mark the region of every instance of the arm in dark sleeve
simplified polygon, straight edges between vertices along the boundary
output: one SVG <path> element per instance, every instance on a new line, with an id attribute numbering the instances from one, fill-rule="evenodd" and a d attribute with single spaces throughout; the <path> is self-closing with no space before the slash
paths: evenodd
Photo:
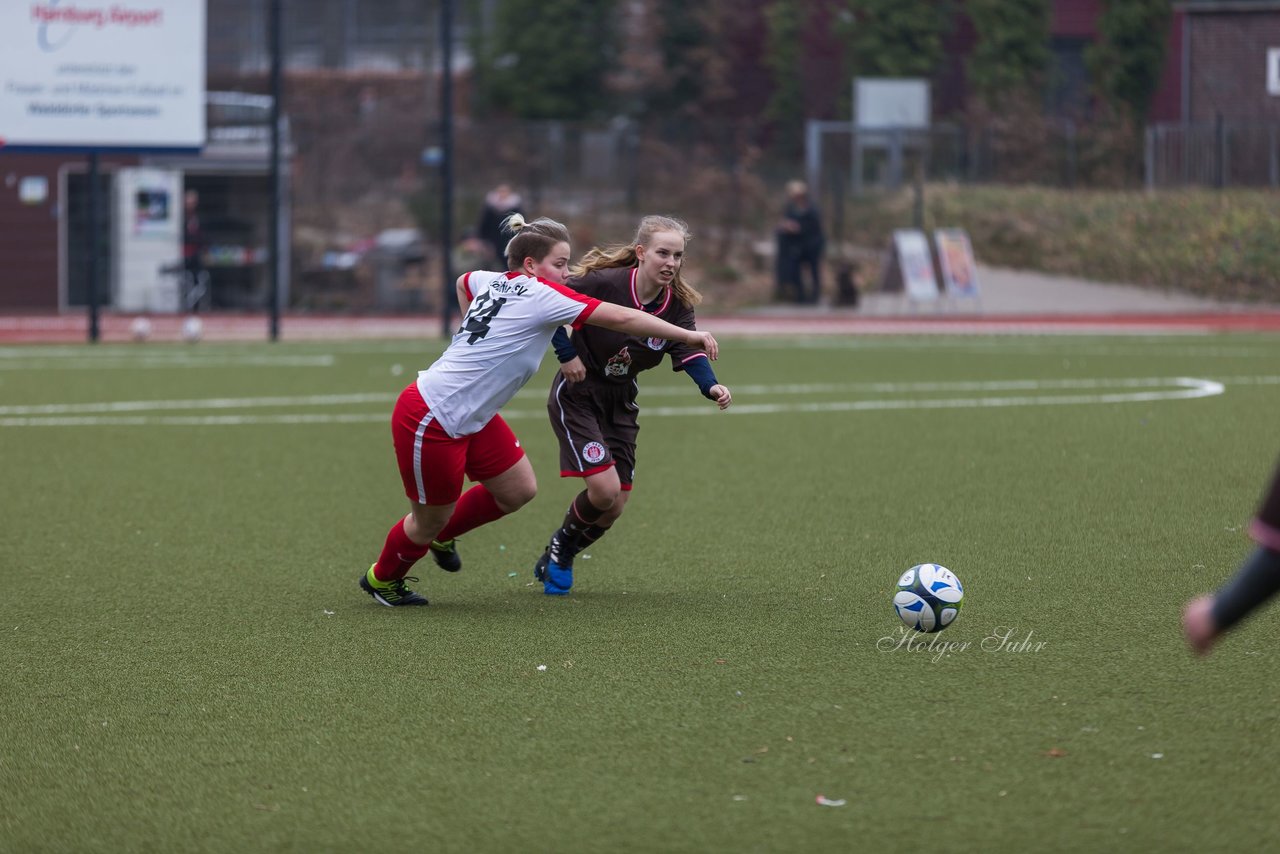
<path id="1" fill-rule="evenodd" d="M 685 371 L 698 386 L 703 395 L 713 400 L 708 393 L 709 389 L 718 384 L 706 353 L 699 348 L 677 342 L 670 345 L 667 352 L 671 359 L 672 369 L 676 371 Z M 691 330 L 696 329 L 695 314 L 687 308 L 675 317 L 671 318 L 671 322 L 680 327 Z"/>
<path id="2" fill-rule="evenodd" d="M 577 351 L 564 327 L 561 326 L 556 328 L 552 338 L 552 346 L 559 362 L 563 364 L 571 360 L 577 356 Z"/>
<path id="3" fill-rule="evenodd" d="M 707 357 L 694 357 L 684 365 L 684 371 L 698 387 L 702 394 L 709 399 L 715 399 L 710 393 L 710 389 L 719 383 Z"/>

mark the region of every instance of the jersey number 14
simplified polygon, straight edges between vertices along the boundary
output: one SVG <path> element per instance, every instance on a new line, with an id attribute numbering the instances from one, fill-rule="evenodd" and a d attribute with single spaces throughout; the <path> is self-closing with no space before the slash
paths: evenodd
<path id="1" fill-rule="evenodd" d="M 494 299 L 487 293 L 482 293 L 473 301 L 458 333 L 469 332 L 467 344 L 473 344 L 487 335 L 490 329 L 490 325 L 506 301 L 505 297 Z"/>

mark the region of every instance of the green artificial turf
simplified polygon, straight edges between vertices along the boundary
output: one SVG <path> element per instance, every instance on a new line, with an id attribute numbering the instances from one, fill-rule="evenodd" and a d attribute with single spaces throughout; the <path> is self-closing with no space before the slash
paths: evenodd
<path id="1" fill-rule="evenodd" d="M 1278 454 L 1280 337 L 1242 336 L 724 339 L 717 371 L 736 397 L 725 415 L 665 368 L 645 376 L 636 487 L 619 527 L 579 559 L 574 593 L 553 599 L 532 584 L 531 567 L 578 483 L 561 479 L 543 401 L 554 359 L 507 410 L 540 478 L 540 495 L 524 510 L 461 539 L 465 570 L 451 577 L 427 562 L 416 568 L 429 609 L 381 608 L 355 586 L 405 505 L 386 425 L 395 395 L 440 350 L 437 342 L 0 348 L 0 852 L 1207 850 L 1280 848 L 1276 808 L 1280 611 L 1262 612 L 1202 661 L 1187 653 L 1177 626 L 1184 600 L 1223 582 L 1250 548 L 1243 532 Z M 953 568 L 967 588 L 960 619 L 944 633 L 905 644 L 889 599 L 901 571 L 926 560 Z M 1097 396 L 1171 391 L 1176 377 L 1222 382 L 1224 393 L 1199 398 L 1096 402 Z"/>

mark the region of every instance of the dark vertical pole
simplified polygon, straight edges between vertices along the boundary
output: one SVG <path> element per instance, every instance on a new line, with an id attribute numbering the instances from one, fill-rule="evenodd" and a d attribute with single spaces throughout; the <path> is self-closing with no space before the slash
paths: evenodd
<path id="1" fill-rule="evenodd" d="M 97 343 L 100 338 L 99 311 L 99 259 L 100 245 L 99 222 L 99 157 L 97 152 L 90 152 L 88 156 L 88 214 L 87 218 L 88 238 L 88 255 L 86 271 L 88 290 L 89 316 L 89 327 L 88 334 L 90 343 Z"/>
<path id="2" fill-rule="evenodd" d="M 268 255 L 269 269 L 269 337 L 272 342 L 278 341 L 280 330 L 280 304 L 281 284 L 280 279 L 283 256 L 281 249 L 282 236 L 280 227 L 281 211 L 281 145 L 280 134 L 281 124 L 283 36 L 282 31 L 282 0 L 271 0 L 270 12 L 271 66 L 270 73 L 271 109 L 269 182 L 270 186 Z"/>
<path id="3" fill-rule="evenodd" d="M 913 201 L 912 206 L 912 222 L 914 229 L 923 230 L 925 225 L 924 200 L 925 192 L 924 167 L 922 161 L 917 160 L 913 171 L 912 188 Z"/>
<path id="4" fill-rule="evenodd" d="M 1077 170 L 1077 130 L 1073 120 L 1068 119 L 1065 128 L 1065 136 L 1067 163 L 1066 187 L 1070 189 L 1075 189 Z"/>
<path id="5" fill-rule="evenodd" d="M 441 114 L 441 190 L 440 244 L 443 277 L 442 294 L 442 337 L 449 338 L 452 331 L 452 311 L 455 303 L 454 276 L 452 261 L 452 221 L 454 188 L 453 183 L 453 147 L 452 18 L 452 0 L 442 0 L 440 10 L 440 23 L 441 55 L 442 59 L 440 104 Z"/>
<path id="6" fill-rule="evenodd" d="M 1215 189 L 1223 189 L 1225 185 L 1225 178 L 1226 136 L 1224 119 L 1222 113 L 1217 112 L 1215 122 L 1215 128 L 1214 181 Z"/>

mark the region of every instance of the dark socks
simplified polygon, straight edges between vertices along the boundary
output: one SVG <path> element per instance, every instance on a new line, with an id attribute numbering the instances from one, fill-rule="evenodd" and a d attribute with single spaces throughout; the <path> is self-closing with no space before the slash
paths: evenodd
<path id="1" fill-rule="evenodd" d="M 579 537 L 577 545 L 579 551 L 583 551 L 601 538 L 609 531 L 609 527 L 602 527 L 597 524 L 593 524 L 584 531 Z"/>
<path id="2" fill-rule="evenodd" d="M 570 566 L 574 557 L 586 543 L 581 542 L 583 537 L 593 527 L 598 528 L 595 523 L 605 511 L 594 506 L 588 499 L 586 490 L 582 490 L 575 498 L 568 509 L 561 527 L 553 534 L 549 546 L 552 561 L 562 567 Z M 589 542 L 598 539 L 598 535 Z"/>

